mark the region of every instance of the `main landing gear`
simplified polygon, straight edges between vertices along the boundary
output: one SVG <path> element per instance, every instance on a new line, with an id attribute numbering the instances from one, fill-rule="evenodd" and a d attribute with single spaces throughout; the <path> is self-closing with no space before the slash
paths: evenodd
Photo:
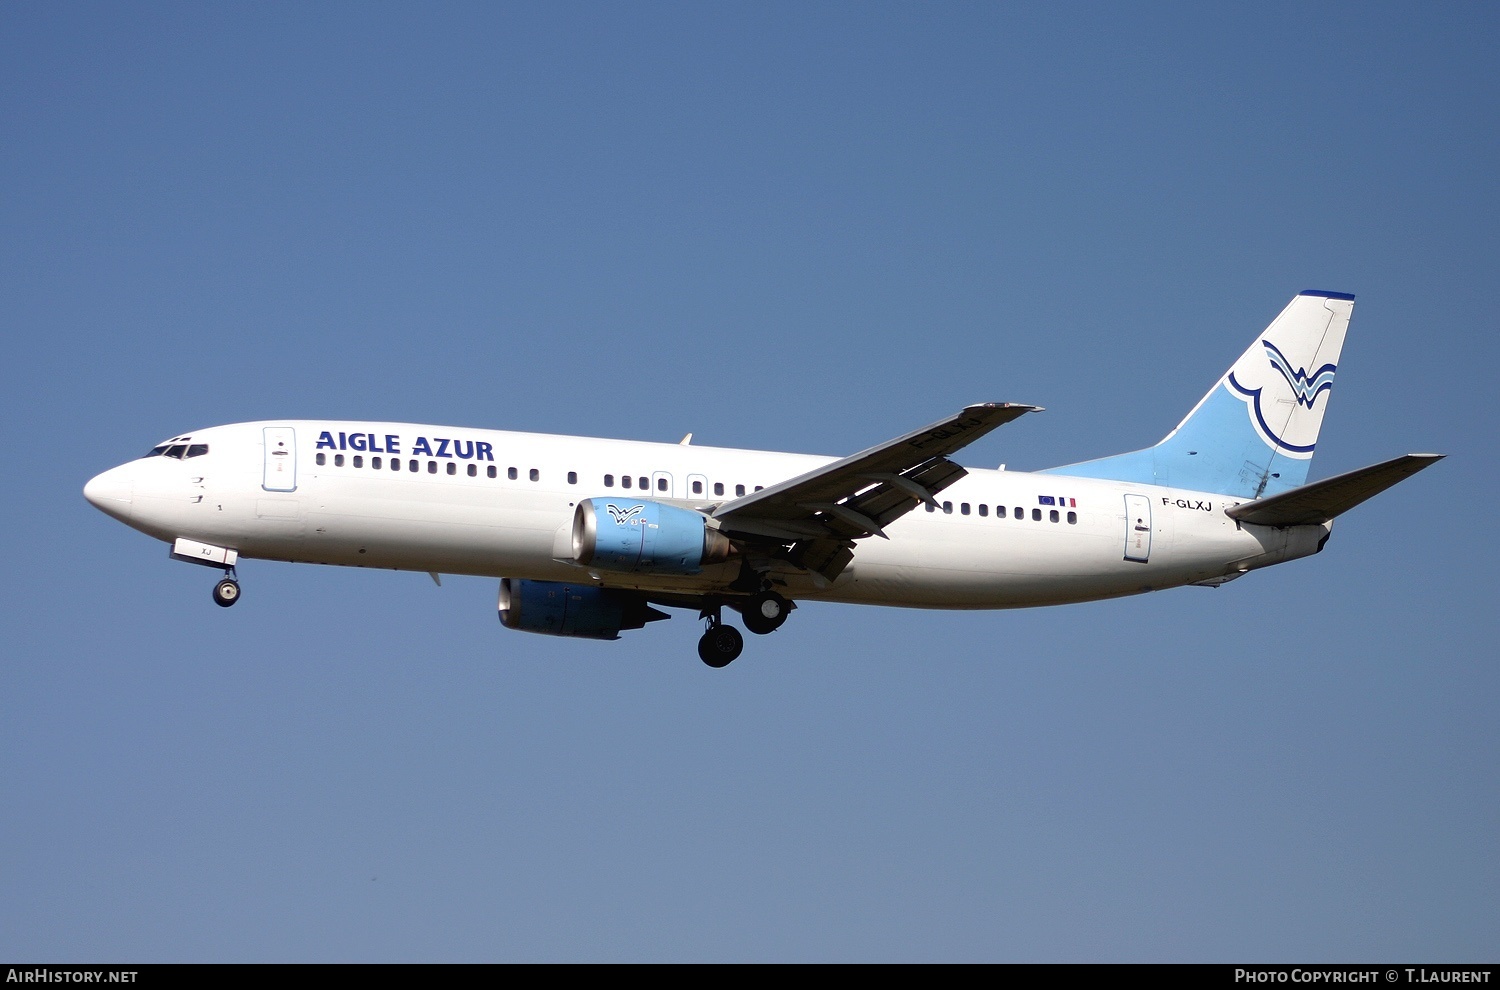
<path id="1" fill-rule="evenodd" d="M 231 568 L 225 571 L 225 577 L 216 584 L 212 593 L 214 602 L 218 605 L 226 608 L 232 606 L 239 600 L 241 592 L 234 570 Z"/>
<path id="2" fill-rule="evenodd" d="M 765 635 L 777 629 L 784 623 L 791 608 L 790 602 L 775 592 L 767 590 L 755 595 L 740 607 L 745 628 L 753 634 Z"/>
<path id="3" fill-rule="evenodd" d="M 735 628 L 722 622 L 719 609 L 715 608 L 708 617 L 709 625 L 698 643 L 698 652 L 704 663 L 713 668 L 721 668 L 728 665 L 742 653 L 744 640 L 742 634 Z"/>
<path id="4" fill-rule="evenodd" d="M 722 603 L 716 602 L 702 610 L 699 616 L 707 621 L 708 625 L 698 644 L 699 657 L 710 667 L 722 668 L 737 658 L 743 650 L 744 638 L 738 630 L 724 622 L 722 616 Z M 780 627 L 793 607 L 790 601 L 773 591 L 765 590 L 734 606 L 741 613 L 745 628 L 753 634 L 765 635 Z"/>

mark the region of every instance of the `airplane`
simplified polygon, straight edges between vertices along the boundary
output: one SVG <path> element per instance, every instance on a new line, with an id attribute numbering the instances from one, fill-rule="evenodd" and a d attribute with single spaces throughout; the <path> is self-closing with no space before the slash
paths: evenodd
<path id="1" fill-rule="evenodd" d="M 1310 290 L 1297 294 L 1172 432 L 1153 447 L 1034 472 L 964 468 L 951 457 L 978 439 L 1040 407 L 1002 402 L 974 404 L 920 429 L 843 458 L 693 445 L 691 433 L 675 444 L 381 422 L 281 420 L 219 426 L 177 435 L 86 482 L 85 499 L 107 514 L 170 545 L 169 557 L 223 570 L 212 599 L 226 608 L 241 598 L 236 564 L 247 558 L 371 568 L 499 578 L 498 619 L 513 631 L 607 640 L 669 616 L 662 608 L 691 609 L 706 624 L 697 651 L 709 667 L 722 668 L 741 655 L 745 639 L 723 616 L 735 611 L 750 634 L 772 634 L 801 602 L 821 601 L 933 609 L 1002 609 L 1093 601 L 1189 585 L 1218 587 L 1253 570 L 1319 553 L 1337 516 L 1444 457 L 1416 452 L 1320 481 L 1306 482 L 1354 302 L 1347 293 Z"/>

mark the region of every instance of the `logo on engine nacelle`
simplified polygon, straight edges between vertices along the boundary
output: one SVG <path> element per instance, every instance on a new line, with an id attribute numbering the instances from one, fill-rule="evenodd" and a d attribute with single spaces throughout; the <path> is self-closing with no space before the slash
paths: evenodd
<path id="1" fill-rule="evenodd" d="M 635 519 L 643 510 L 645 506 L 641 503 L 626 509 L 612 503 L 606 503 L 606 508 L 616 525 L 625 525 Z"/>

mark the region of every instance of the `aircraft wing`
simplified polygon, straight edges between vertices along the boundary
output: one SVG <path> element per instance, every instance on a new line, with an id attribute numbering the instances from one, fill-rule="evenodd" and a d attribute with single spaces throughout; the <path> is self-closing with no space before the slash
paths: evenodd
<path id="1" fill-rule="evenodd" d="M 1226 510 L 1226 514 L 1240 522 L 1274 526 L 1315 525 L 1328 521 L 1441 459 L 1445 455 L 1429 454 L 1408 454 L 1391 460 L 1302 486 L 1274 496 L 1240 504 Z"/>
<path id="2" fill-rule="evenodd" d="M 785 559 L 831 582 L 853 558 L 853 541 L 873 535 L 887 538 L 883 528 L 964 476 L 968 472 L 947 457 L 1000 426 L 1040 407 L 1011 403 L 990 403 L 967 406 L 956 415 L 718 507 L 712 514 L 727 535 L 793 544 Z"/>

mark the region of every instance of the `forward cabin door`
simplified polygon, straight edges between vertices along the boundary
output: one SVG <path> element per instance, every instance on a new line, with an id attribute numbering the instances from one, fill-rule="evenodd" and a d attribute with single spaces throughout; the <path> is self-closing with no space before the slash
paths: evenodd
<path id="1" fill-rule="evenodd" d="M 263 489 L 272 492 L 291 492 L 296 490 L 296 471 L 295 430 L 289 427 L 268 427 L 263 429 L 264 441 L 264 466 Z"/>
<path id="2" fill-rule="evenodd" d="M 1125 560 L 1145 563 L 1149 561 L 1152 535 L 1152 525 L 1150 500 L 1146 496 L 1128 494 L 1124 496 L 1126 509 Z"/>

